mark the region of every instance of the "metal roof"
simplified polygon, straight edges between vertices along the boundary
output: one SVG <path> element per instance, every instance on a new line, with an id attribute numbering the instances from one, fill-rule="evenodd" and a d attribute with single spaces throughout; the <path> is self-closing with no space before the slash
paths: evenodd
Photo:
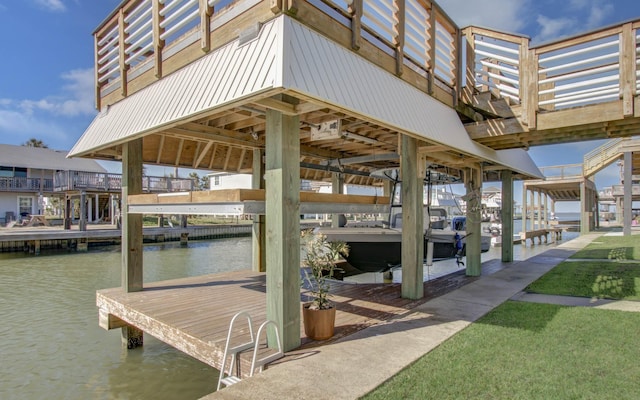
<path id="1" fill-rule="evenodd" d="M 78 171 L 107 173 L 107 171 L 94 160 L 78 158 L 67 158 L 67 152 L 54 150 L 47 148 L 43 148 L 0 144 L 0 166 L 49 170 L 62 171 Z"/>
<path id="2" fill-rule="evenodd" d="M 542 178 L 542 174 L 525 151 L 518 149 L 497 151 L 471 140 L 455 111 L 432 97 L 285 15 L 281 15 L 263 25 L 257 37 L 243 43 L 236 40 L 124 99 L 110 106 L 98 115 L 71 151 L 71 155 L 88 156 L 136 138 L 166 132 L 182 124 L 205 119 L 209 115 L 225 109 L 248 107 L 253 113 L 257 101 L 278 93 L 285 93 L 328 109 L 379 127 L 390 132 L 406 134 L 425 140 L 429 144 L 442 145 L 461 158 L 467 157 L 503 166 L 525 176 Z M 377 141 L 383 146 L 398 145 L 388 141 Z M 167 151 L 160 143 L 158 151 Z M 162 159 L 160 152 L 153 160 Z M 211 165 L 216 155 L 211 153 Z"/>

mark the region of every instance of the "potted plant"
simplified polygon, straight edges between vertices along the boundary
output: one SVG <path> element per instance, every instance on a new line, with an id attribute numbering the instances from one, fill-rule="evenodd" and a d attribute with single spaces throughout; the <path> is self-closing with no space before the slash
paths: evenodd
<path id="1" fill-rule="evenodd" d="M 343 242 L 329 242 L 324 234 L 314 234 L 312 230 L 303 231 L 302 236 L 305 243 L 305 254 L 302 263 L 309 269 L 304 271 L 304 280 L 307 284 L 312 300 L 303 305 L 303 312 L 304 328 L 306 336 L 314 340 L 324 340 L 333 337 L 335 321 L 335 307 L 329 300 L 330 280 L 333 276 L 337 263 L 343 255 L 348 255 L 349 246 Z"/>

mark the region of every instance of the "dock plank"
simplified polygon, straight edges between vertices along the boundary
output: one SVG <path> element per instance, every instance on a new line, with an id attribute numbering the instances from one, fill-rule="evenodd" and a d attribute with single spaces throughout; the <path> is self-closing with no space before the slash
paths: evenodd
<path id="1" fill-rule="evenodd" d="M 96 303 L 102 313 L 109 314 L 130 324 L 207 364 L 220 369 L 230 319 L 239 311 L 247 311 L 251 314 L 255 330 L 266 318 L 266 274 L 245 270 L 169 280 L 160 282 L 145 283 L 143 291 L 127 293 L 120 288 L 103 289 L 97 292 Z M 331 284 L 332 300 L 337 306 L 335 336 L 325 341 L 313 341 L 301 335 L 301 349 L 311 348 L 335 341 L 358 330 L 407 313 L 415 306 L 474 280 L 460 272 L 425 283 L 425 298 L 418 300 L 401 299 L 400 284 L 355 284 L 336 281 Z M 241 357 L 244 373 L 248 373 L 250 357 Z M 308 300 L 308 291 L 301 287 L 301 303 Z M 261 353 L 270 351 L 262 348 Z M 246 325 L 241 332 L 247 332 Z"/>

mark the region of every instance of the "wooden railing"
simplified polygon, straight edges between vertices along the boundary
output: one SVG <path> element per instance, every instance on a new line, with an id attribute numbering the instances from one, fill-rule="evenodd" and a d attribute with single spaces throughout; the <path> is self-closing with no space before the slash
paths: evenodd
<path id="1" fill-rule="evenodd" d="M 36 178 L 16 177 L 0 177 L 0 192 L 31 192 L 36 193 L 53 192 L 53 180 L 51 179 Z"/>
<path id="2" fill-rule="evenodd" d="M 71 191 L 84 190 L 110 192 L 119 192 L 122 188 L 122 175 L 111 173 L 99 173 L 76 171 L 59 171 L 54 176 L 53 184 L 55 191 Z M 163 192 L 192 191 L 194 188 L 194 180 L 188 179 L 165 177 L 143 176 L 143 183 L 142 188 L 143 192 Z"/>
<path id="3" fill-rule="evenodd" d="M 278 13 L 284 12 L 335 40 L 350 36 L 345 45 L 382 66 L 388 67 L 383 55 L 394 61 L 391 68 L 398 76 L 411 75 L 403 78 L 433 95 L 440 92 L 447 93 L 450 103 L 456 103 L 461 85 L 460 30 L 435 2 L 427 0 L 301 0 L 297 1 L 261 0 L 131 0 L 125 2 L 104 21 L 95 32 L 95 64 L 96 98 L 98 109 L 115 102 L 144 87 L 238 37 L 238 33 L 271 19 Z"/>
<path id="4" fill-rule="evenodd" d="M 583 177 L 583 164 L 566 164 L 568 165 L 549 166 L 541 167 L 539 168 L 545 177 L 545 180 L 557 180 L 579 178 Z"/>
<path id="5" fill-rule="evenodd" d="M 490 91 L 497 97 L 505 98 L 522 106 L 522 120 L 531 128 L 535 128 L 535 113 L 601 103 L 619 99 L 623 99 L 623 111 L 625 116 L 633 116 L 633 98 L 640 89 L 640 19 L 580 36 L 530 48 L 528 38 L 475 27 L 466 28 L 464 32 L 467 45 L 466 95 Z"/>

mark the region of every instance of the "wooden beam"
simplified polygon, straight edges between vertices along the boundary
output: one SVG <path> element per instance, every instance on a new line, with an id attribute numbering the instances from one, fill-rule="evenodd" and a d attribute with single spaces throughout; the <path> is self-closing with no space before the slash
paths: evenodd
<path id="1" fill-rule="evenodd" d="M 207 142 L 204 148 L 200 154 L 194 161 L 193 168 L 197 168 L 203 160 L 206 155 L 212 146 L 214 142 Z"/>
<path id="2" fill-rule="evenodd" d="M 502 232 L 501 231 L 502 239 L 501 258 L 502 262 L 513 262 L 513 251 L 514 217 L 513 208 L 514 201 L 513 175 L 511 170 L 504 170 L 501 172 L 502 188 L 502 206 L 501 210 Z"/>
<path id="3" fill-rule="evenodd" d="M 157 79 L 162 78 L 163 52 L 165 41 L 161 39 L 161 35 L 166 31 L 160 26 L 164 19 L 165 18 L 161 15 L 161 11 L 164 5 L 158 1 L 152 1 L 152 20 L 153 42 L 154 56 L 155 54 L 154 65 L 154 74 Z"/>
<path id="4" fill-rule="evenodd" d="M 351 16 L 351 47 L 355 50 L 359 50 L 361 45 L 361 20 L 363 13 L 363 0 L 353 0 L 349 6 L 348 10 Z"/>
<path id="5" fill-rule="evenodd" d="M 160 142 L 158 148 L 156 160 L 156 164 L 160 164 L 161 159 L 165 141 L 165 135 L 161 134 L 160 137 Z"/>
<path id="6" fill-rule="evenodd" d="M 208 53 L 211 49 L 211 34 L 210 29 L 211 17 L 213 13 L 213 7 L 209 6 L 208 0 L 199 0 L 200 24 L 201 46 L 202 52 Z"/>
<path id="7" fill-rule="evenodd" d="M 300 156 L 299 129 L 299 118 L 295 116 L 288 116 L 278 111 L 268 110 L 266 116 L 267 122 L 266 145 L 266 168 L 265 172 L 266 192 L 265 206 L 267 215 L 266 224 L 266 243 L 267 253 L 266 258 L 267 280 L 267 319 L 275 321 L 280 331 L 284 352 L 300 346 L 300 220 L 299 216 L 300 202 L 300 193 L 299 160 Z"/>
<path id="8" fill-rule="evenodd" d="M 174 165 L 178 166 L 180 161 L 183 149 L 184 143 L 184 139 L 180 139 L 178 148 L 176 152 L 175 164 Z"/>
<path id="9" fill-rule="evenodd" d="M 466 198 L 467 208 L 466 212 L 467 218 L 466 229 L 466 276 L 480 276 L 481 272 L 481 201 L 482 179 L 482 171 L 479 164 L 474 167 L 465 169 L 464 183 L 466 190 Z"/>
<path id="10" fill-rule="evenodd" d="M 266 272 L 266 229 L 265 224 L 266 220 L 264 215 L 254 215 L 252 229 L 252 269 L 257 272 Z M 264 155 L 264 150 L 256 149 L 253 152 L 252 185 L 252 189 L 264 190 L 265 186 L 264 175 L 265 170 Z"/>
<path id="11" fill-rule="evenodd" d="M 402 283 L 401 292 L 403 298 L 418 299 L 424 297 L 423 272 L 423 257 L 424 251 L 423 236 L 424 232 L 423 211 L 423 177 L 418 175 L 419 165 L 418 144 L 416 139 L 402 134 L 401 166 L 402 182 L 402 258 Z"/>
<path id="12" fill-rule="evenodd" d="M 292 116 L 298 115 L 298 111 L 296 109 L 295 105 L 271 98 L 266 98 L 255 101 L 255 103 L 265 107 L 268 109 L 279 111 L 285 115 Z"/>
<path id="13" fill-rule="evenodd" d="M 395 7 L 393 15 L 395 22 L 393 26 L 393 43 L 395 47 L 396 71 L 396 75 L 401 76 L 404 69 L 404 65 L 405 21 L 405 0 L 393 0 Z"/>
<path id="14" fill-rule="evenodd" d="M 122 169 L 123 173 L 122 180 L 122 208 L 123 212 L 122 221 L 122 287 L 127 292 L 141 291 L 143 287 L 143 270 L 142 215 L 130 214 L 127 212 L 128 208 L 129 195 L 137 195 L 142 193 L 142 139 L 136 139 L 122 145 L 123 149 L 123 154 Z"/>
<path id="15" fill-rule="evenodd" d="M 128 80 L 127 73 L 129 68 L 126 62 L 126 48 L 128 47 L 125 41 L 127 37 L 126 31 L 125 30 L 126 26 L 124 9 L 122 7 L 119 11 L 118 27 L 119 33 L 119 62 L 121 85 L 121 89 L 120 93 L 125 98 L 128 94 Z"/>
<path id="16" fill-rule="evenodd" d="M 637 79 L 636 74 L 637 69 L 636 34 L 636 30 L 632 28 L 632 23 L 627 23 L 623 25 L 620 35 L 620 79 L 619 77 L 623 114 L 626 118 L 634 115 L 634 97 L 637 91 L 636 86 Z"/>

